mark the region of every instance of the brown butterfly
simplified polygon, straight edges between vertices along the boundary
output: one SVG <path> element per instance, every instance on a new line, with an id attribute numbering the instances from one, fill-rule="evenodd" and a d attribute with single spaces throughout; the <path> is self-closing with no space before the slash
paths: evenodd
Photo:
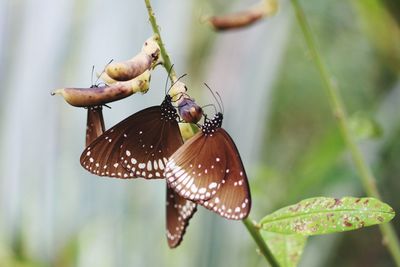
<path id="1" fill-rule="evenodd" d="M 222 113 L 218 112 L 211 120 L 205 119 L 205 122 L 200 131 L 177 150 L 170 158 L 165 169 L 165 176 L 170 187 L 174 189 L 176 193 L 185 198 L 202 205 L 207 208 L 228 219 L 240 220 L 247 217 L 251 208 L 251 197 L 246 173 L 238 151 L 232 139 L 226 131 L 221 127 L 223 118 Z"/>
<path id="2" fill-rule="evenodd" d="M 165 99 L 160 106 L 155 106 L 147 108 L 134 114 L 112 127 L 97 138 L 83 151 L 80 161 L 82 166 L 87 170 L 94 174 L 101 176 L 107 176 L 119 178 L 131 178 L 142 177 L 146 179 L 157 179 L 164 178 L 163 172 L 168 159 L 183 143 L 180 133 L 177 120 L 178 116 L 175 109 L 172 104 L 170 95 L 166 95 Z M 168 244 L 172 248 L 178 246 L 182 239 L 189 221 L 196 211 L 196 204 L 177 195 L 172 189 L 167 186 L 166 223 Z"/>

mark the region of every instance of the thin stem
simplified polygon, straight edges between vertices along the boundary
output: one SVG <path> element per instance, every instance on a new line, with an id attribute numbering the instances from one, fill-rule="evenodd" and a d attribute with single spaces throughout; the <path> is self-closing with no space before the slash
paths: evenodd
<path id="1" fill-rule="evenodd" d="M 172 67 L 172 64 L 169 56 L 166 50 L 160 34 L 159 27 L 157 23 L 156 18 L 151 5 L 150 0 L 144 0 L 145 2 L 153 32 L 155 34 L 158 36 L 157 41 L 160 48 L 160 52 L 163 60 L 163 66 L 168 73 L 170 70 L 170 79 L 173 84 L 177 79 L 176 73 Z M 279 265 L 263 239 L 260 234 L 259 231 L 249 218 L 242 220 L 242 221 L 255 241 L 259 248 L 261 252 L 272 267 L 279 267 Z M 193 135 L 200 129 L 192 125 Z"/>
<path id="2" fill-rule="evenodd" d="M 279 265 L 277 261 L 265 242 L 260 233 L 259 230 L 249 218 L 247 218 L 242 220 L 242 221 L 251 235 L 258 246 L 262 254 L 272 267 L 279 267 Z"/>
<path id="3" fill-rule="evenodd" d="M 323 84 L 329 99 L 332 111 L 336 119 L 337 119 L 340 131 L 348 148 L 349 149 L 365 191 L 368 196 L 380 199 L 380 195 L 376 185 L 376 181 L 369 166 L 367 164 L 351 133 L 349 126 L 345 108 L 342 101 L 341 96 L 336 83 L 334 83 L 328 70 L 319 53 L 310 27 L 308 23 L 304 12 L 298 0 L 291 0 L 300 26 L 302 31 L 313 61 L 320 74 Z M 393 258 L 397 265 L 400 266 L 400 244 L 393 227 L 390 223 L 380 225 L 380 228 L 383 235 L 384 241 L 392 255 Z"/>
<path id="4" fill-rule="evenodd" d="M 151 24 L 153 32 L 158 36 L 157 40 L 158 46 L 159 44 L 161 56 L 163 60 L 163 65 L 167 72 L 171 71 L 170 72 L 170 78 L 172 83 L 176 81 L 177 79 L 176 73 L 172 67 L 172 64 L 168 53 L 167 52 L 160 33 L 158 24 L 157 23 L 156 18 L 151 5 L 150 0 L 144 0 L 145 2 L 149 17 L 149 20 Z"/>

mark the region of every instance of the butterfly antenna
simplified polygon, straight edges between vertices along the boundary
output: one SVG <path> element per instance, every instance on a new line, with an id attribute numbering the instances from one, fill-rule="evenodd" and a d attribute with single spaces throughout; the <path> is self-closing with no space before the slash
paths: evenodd
<path id="1" fill-rule="evenodd" d="M 168 75 L 165 83 L 165 91 L 164 89 L 165 95 L 167 94 L 167 90 L 168 82 L 170 78 L 171 73 L 174 65 L 172 64 L 168 71 Z"/>
<path id="2" fill-rule="evenodd" d="M 181 79 L 186 76 L 187 76 L 186 72 L 185 74 L 181 75 L 176 81 L 172 83 L 170 87 L 166 93 L 166 94 L 169 93 L 169 92 L 176 83 Z M 188 90 L 186 88 L 185 86 L 185 90 Z"/>
<path id="3" fill-rule="evenodd" d="M 218 105 L 220 110 L 220 111 L 224 112 L 223 111 L 221 104 L 217 98 L 215 94 L 209 86 L 205 83 L 204 84 L 209 90 L 212 94 Z"/>
<path id="4" fill-rule="evenodd" d="M 210 106 L 214 107 L 215 113 L 217 113 L 218 112 L 215 105 L 213 104 L 208 104 L 201 107 L 203 110 L 205 107 L 209 107 Z"/>
<path id="5" fill-rule="evenodd" d="M 95 82 L 96 85 L 102 75 L 104 74 L 108 65 L 112 63 L 111 62 L 114 60 L 112 58 L 105 66 L 102 71 L 98 77 Z M 93 71 L 92 73 L 92 78 L 93 76 Z M 93 68 L 94 70 L 94 65 Z M 92 84 L 93 86 L 93 83 Z"/>
<path id="6" fill-rule="evenodd" d="M 222 112 L 224 115 L 224 105 L 222 99 L 222 98 L 218 92 L 217 91 L 215 92 L 218 97 L 222 107 Z"/>
<path id="7" fill-rule="evenodd" d="M 95 66 L 93 64 L 91 74 L 91 87 L 93 87 L 94 86 L 93 82 L 93 78 Z"/>
<path id="8" fill-rule="evenodd" d="M 178 102 L 181 98 L 185 96 L 189 98 L 190 98 L 190 96 L 184 92 L 180 92 L 172 96 L 171 97 L 173 98 L 178 95 L 181 95 L 177 98 L 179 99 L 177 99 L 172 102 Z M 179 105 L 178 107 L 180 107 Z"/>

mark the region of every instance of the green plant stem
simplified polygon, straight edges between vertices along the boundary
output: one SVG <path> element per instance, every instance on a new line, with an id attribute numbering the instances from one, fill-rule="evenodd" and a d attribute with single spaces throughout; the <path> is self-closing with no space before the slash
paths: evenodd
<path id="1" fill-rule="evenodd" d="M 160 50 L 161 56 L 163 60 L 163 66 L 168 73 L 170 70 L 170 76 L 171 82 L 175 82 L 177 78 L 176 74 L 172 67 L 173 66 L 171 62 L 170 58 L 166 50 L 160 34 L 159 27 L 157 23 L 156 18 L 151 5 L 150 0 L 144 0 L 145 2 L 153 32 L 155 34 L 158 36 L 157 40 Z M 271 252 L 267 246 L 260 233 L 259 234 L 259 229 L 255 226 L 249 218 L 243 219 L 243 222 L 246 227 L 258 246 L 261 252 L 272 267 L 279 267 L 279 265 Z M 198 128 L 192 125 L 193 135 L 198 131 Z"/>
<path id="2" fill-rule="evenodd" d="M 277 261 L 265 242 L 261 235 L 259 231 L 259 228 L 248 218 L 242 220 L 242 221 L 251 235 L 258 246 L 260 250 L 261 253 L 270 264 L 273 267 L 279 267 L 279 265 Z"/>
<path id="3" fill-rule="evenodd" d="M 176 81 L 177 77 L 175 72 L 172 66 L 173 66 L 170 59 L 169 55 L 167 52 L 160 33 L 158 24 L 157 23 L 156 18 L 151 5 L 150 0 L 144 0 L 147 10 L 149 16 L 149 20 L 152 27 L 153 33 L 157 35 L 157 42 L 160 48 L 161 58 L 162 56 L 163 61 L 163 65 L 166 70 L 166 71 L 170 73 L 170 78 L 172 83 Z"/>
<path id="4" fill-rule="evenodd" d="M 295 12 L 313 61 L 320 74 L 324 87 L 328 95 L 331 107 L 334 115 L 338 122 L 338 124 L 346 145 L 349 149 L 365 191 L 368 196 L 380 199 L 380 195 L 376 185 L 376 181 L 369 166 L 367 164 L 362 153 L 356 143 L 349 128 L 348 119 L 337 85 L 332 79 L 330 74 L 317 49 L 312 33 L 304 12 L 298 0 L 292 0 L 292 2 Z M 390 223 L 379 225 L 384 238 L 384 242 L 387 246 L 397 266 L 400 266 L 400 244 L 393 227 Z"/>

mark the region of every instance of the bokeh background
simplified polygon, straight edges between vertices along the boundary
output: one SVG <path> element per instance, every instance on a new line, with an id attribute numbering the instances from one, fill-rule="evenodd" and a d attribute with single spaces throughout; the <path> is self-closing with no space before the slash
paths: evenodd
<path id="1" fill-rule="evenodd" d="M 130 58 L 139 51 L 145 39 L 152 35 L 144 3 L 138 0 L 0 0 L 0 266 L 40 267 L 95 266 L 266 266 L 264 259 L 256 253 L 255 245 L 242 223 L 229 221 L 200 208 L 191 221 L 182 244 L 174 251 L 168 248 L 165 236 L 165 181 L 124 180 L 100 178 L 86 172 L 79 164 L 79 158 L 84 146 L 86 110 L 69 106 L 59 97 L 50 97 L 50 90 L 62 87 L 89 87 L 91 83 L 91 68 L 93 64 L 99 72 L 110 59 L 118 61 Z M 319 76 L 312 63 L 289 1 L 281 0 L 279 14 L 250 28 L 227 33 L 214 33 L 202 20 L 204 15 L 224 13 L 239 10 L 250 5 L 255 1 L 154 0 L 153 4 L 165 43 L 179 74 L 188 73 L 184 81 L 197 102 L 204 105 L 215 102 L 202 83 L 206 82 L 221 94 L 225 105 L 224 127 L 232 136 L 240 151 L 250 179 L 253 201 L 252 218 L 257 220 L 276 209 L 312 196 L 365 196 L 330 110 Z M 368 161 L 373 167 L 384 200 L 396 210 L 400 211 L 400 111 L 400 34 L 399 30 L 400 4 L 397 0 L 307 0 L 302 2 L 322 54 L 340 87 L 354 125 L 364 125 L 367 133 L 358 141 Z M 310 238 L 299 266 L 395 266 L 384 246 L 377 226 L 357 231 Z M 104 109 L 106 127 L 110 127 L 127 116 L 146 107 L 162 103 L 167 75 L 163 68 L 157 68 L 152 75 L 151 90 L 145 95 L 136 95 L 110 105 L 112 109 Z M 396 217 L 393 222 L 399 234 L 400 222 Z"/>

